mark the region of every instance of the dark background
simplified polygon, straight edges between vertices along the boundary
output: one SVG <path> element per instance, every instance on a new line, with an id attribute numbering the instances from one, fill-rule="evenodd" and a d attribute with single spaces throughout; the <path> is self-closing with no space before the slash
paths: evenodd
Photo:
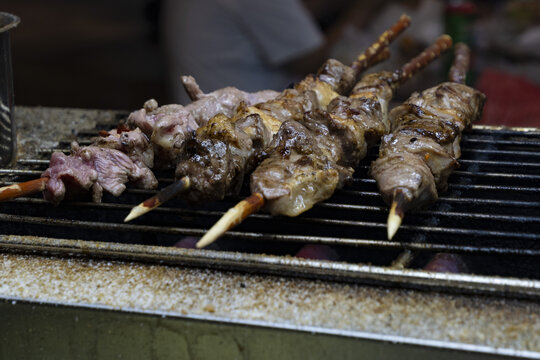
<path id="1" fill-rule="evenodd" d="M 46 0 L 4 0 L 1 10 L 18 15 L 22 22 L 11 34 L 15 95 L 15 102 L 19 105 L 32 105 L 110 109 L 132 109 L 140 107 L 146 99 L 153 97 L 167 101 L 165 74 L 162 57 L 158 44 L 155 23 L 157 19 L 157 3 L 144 0 Z"/>
<path id="2" fill-rule="evenodd" d="M 21 16 L 21 24 L 11 32 L 15 95 L 15 103 L 19 105 L 131 110 L 139 108 L 148 98 L 156 98 L 161 105 L 174 101 L 168 90 L 169 82 L 164 59 L 159 42 L 159 0 L 3 0 L 1 10 Z M 475 85 L 489 95 L 482 123 L 540 127 L 540 50 L 536 55 L 514 49 L 512 45 L 512 34 L 505 29 L 521 33 L 529 26 L 540 26 L 540 6 L 540 1 L 479 1 L 474 1 L 478 8 L 478 22 L 489 20 L 497 11 L 510 20 L 508 24 L 501 24 L 500 33 L 483 34 L 484 50 L 475 52 Z"/>

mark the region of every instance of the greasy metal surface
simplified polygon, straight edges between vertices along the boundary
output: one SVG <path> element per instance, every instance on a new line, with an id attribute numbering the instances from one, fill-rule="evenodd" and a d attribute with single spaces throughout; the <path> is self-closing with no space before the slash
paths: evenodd
<path id="1" fill-rule="evenodd" d="M 172 247 L 147 246 L 59 239 L 35 238 L 12 236 L 2 236 L 0 240 L 4 249 L 72 256 L 100 256 L 112 258 L 175 264 L 202 266 L 227 270 L 260 271 L 272 274 L 344 280 L 365 282 L 375 284 L 405 286 L 416 288 L 428 288 L 432 290 L 452 289 L 456 291 L 481 294 L 485 293 L 504 296 L 514 296 L 540 298 L 540 281 L 522 279 L 462 274 L 438 273 L 408 269 L 340 263 L 335 262 L 258 254 L 247 254 L 206 250 L 181 249 Z"/>
<path id="2" fill-rule="evenodd" d="M 408 215 L 394 241 L 385 240 L 386 207 L 378 194 L 373 180 L 366 177 L 366 169 L 375 155 L 375 150 L 357 170 L 357 177 L 351 185 L 311 211 L 297 218 L 274 218 L 266 214 L 254 215 L 218 243 L 218 250 L 190 250 L 175 248 L 178 241 L 185 237 L 200 237 L 238 198 L 196 207 L 174 201 L 131 224 L 125 224 L 121 221 L 130 208 L 155 192 L 129 188 L 118 200 L 107 196 L 101 205 L 85 202 L 65 203 L 55 208 L 36 197 L 19 199 L 0 206 L 0 221 L 3 225 L 0 248 L 17 251 L 89 256 L 191 265 L 224 269 L 330 279 L 405 287 L 491 294 L 513 297 L 540 297 L 539 261 L 540 215 L 540 190 L 538 186 L 540 157 L 536 150 L 540 143 L 540 131 L 533 129 L 518 130 L 477 127 L 463 138 L 463 166 L 450 177 L 449 189 L 431 208 Z M 472 265 L 471 274 L 439 274 L 420 270 L 430 256 L 438 252 L 456 252 L 468 257 Z M 50 149 L 42 149 L 39 153 L 45 158 L 20 159 L 17 169 L 0 169 L 0 174 L 9 174 L 5 184 L 38 176 L 47 164 Z M 324 261 L 303 259 L 292 256 L 305 244 L 322 244 L 331 246 L 339 254 L 340 260 Z M 396 265 L 403 250 L 410 251 L 407 262 L 412 269 L 403 269 Z M 170 172 L 158 175 L 163 186 L 172 181 Z M 85 137 L 97 132 L 86 131 Z M 70 141 L 63 141 L 64 150 Z"/>
<path id="3" fill-rule="evenodd" d="M 18 25 L 20 20 L 17 16 L 4 12 L 0 12 L 0 111 L 0 166 L 12 166 L 15 159 L 16 151 L 16 129 L 14 123 L 14 104 L 13 77 L 11 53 L 11 38 L 10 31 Z"/>

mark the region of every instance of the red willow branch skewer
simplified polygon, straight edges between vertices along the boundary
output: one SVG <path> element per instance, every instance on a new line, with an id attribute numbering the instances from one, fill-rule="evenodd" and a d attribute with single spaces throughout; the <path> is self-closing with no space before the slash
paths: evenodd
<path id="1" fill-rule="evenodd" d="M 384 96 L 391 97 L 400 85 L 439 56 L 451 46 L 452 42 L 448 35 L 442 35 L 428 48 L 393 74 L 387 73 L 372 74 L 367 76 L 373 84 L 361 80 L 361 88 L 353 90 L 351 97 L 360 98 L 365 105 L 375 103 L 383 109 L 378 112 L 372 113 L 381 118 L 371 120 L 384 124 L 385 132 L 389 131 L 389 126 L 386 122 L 386 104 L 390 99 Z M 267 201 L 262 193 L 254 191 L 251 196 L 240 202 L 226 213 L 201 239 L 196 246 L 200 248 L 209 245 L 231 228 L 237 225 L 247 217 L 260 209 Z M 276 213 L 290 216 L 294 216 L 311 208 L 314 203 L 329 197 L 335 191 L 335 187 L 329 192 L 318 193 L 319 190 L 315 190 L 314 201 L 309 203 L 301 201 L 302 205 L 297 209 L 289 211 L 281 209 L 279 205 Z M 359 151 L 357 157 L 353 159 L 333 159 L 338 166 L 340 162 L 345 164 L 356 163 L 364 157 L 366 152 Z M 371 146 L 375 141 L 369 128 L 361 130 L 362 134 L 364 145 L 369 142 Z M 370 93 L 364 89 L 375 88 L 377 84 L 386 84 L 381 89 L 390 89 L 389 93 L 382 90 L 376 90 L 377 92 Z M 316 180 L 310 178 L 307 183 L 301 182 L 308 188 L 319 187 L 312 182 Z M 288 197 L 284 196 L 286 206 L 290 206 L 295 202 L 290 202 Z M 312 171 L 314 177 L 323 176 Z M 280 193 L 287 193 L 288 188 L 284 188 Z M 252 174 L 252 182 L 254 176 L 261 166 Z M 379 128 L 378 124 L 367 127 Z M 354 111 L 351 110 L 348 116 L 353 116 Z M 287 179 L 294 176 L 294 175 L 286 175 Z M 315 161 L 306 159 L 306 163 Z M 380 137 L 383 133 L 379 133 L 376 137 Z M 317 153 L 309 153 L 315 156 Z M 282 185 L 278 182 L 278 188 Z"/>
<path id="2" fill-rule="evenodd" d="M 0 189 L 0 201 L 7 201 L 15 199 L 19 197 L 30 195 L 44 190 L 49 179 L 49 178 L 44 177 L 20 183 L 2 187 Z"/>
<path id="3" fill-rule="evenodd" d="M 474 89 L 464 85 L 466 73 L 470 62 L 470 51 L 466 45 L 461 43 L 455 45 L 455 56 L 453 65 L 449 73 L 449 81 L 413 95 L 401 105 L 392 110 L 390 117 L 394 131 L 381 141 L 379 156 L 372 164 L 370 172 L 377 182 L 380 191 L 384 199 L 390 206 L 387 224 L 388 239 L 392 239 L 399 228 L 407 210 L 421 207 L 437 200 L 439 191 L 444 191 L 447 186 L 447 180 L 454 168 L 458 166 L 457 158 L 461 156 L 459 144 L 462 132 L 481 116 L 485 95 Z"/>
<path id="4" fill-rule="evenodd" d="M 388 58 L 390 53 L 389 52 L 388 45 L 402 32 L 410 25 L 410 18 L 406 15 L 402 15 L 394 25 L 380 35 L 376 42 L 369 47 L 355 60 L 351 66 L 355 77 L 349 83 L 336 81 L 341 78 L 340 74 L 334 73 L 335 69 L 342 69 L 339 67 L 333 67 L 332 60 L 327 61 L 319 71 L 318 76 L 322 81 L 330 84 L 333 89 L 339 93 L 348 93 L 362 72 L 375 64 Z M 176 194 L 169 189 L 161 191 L 156 195 L 134 207 L 124 221 L 129 221 L 148 212 L 168 200 L 174 197 L 181 192 L 189 190 L 186 188 L 179 187 L 179 192 Z M 186 175 L 179 181 L 185 182 Z"/>

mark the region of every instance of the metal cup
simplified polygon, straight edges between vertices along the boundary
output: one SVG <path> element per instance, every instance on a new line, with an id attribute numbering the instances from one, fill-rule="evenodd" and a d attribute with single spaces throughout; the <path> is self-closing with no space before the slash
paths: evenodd
<path id="1" fill-rule="evenodd" d="M 15 159 L 16 151 L 16 135 L 14 123 L 14 107 L 13 78 L 11 58 L 10 30 L 17 26 L 20 22 L 20 18 L 14 15 L 8 13 L 0 12 L 0 166 L 4 167 L 12 164 Z"/>

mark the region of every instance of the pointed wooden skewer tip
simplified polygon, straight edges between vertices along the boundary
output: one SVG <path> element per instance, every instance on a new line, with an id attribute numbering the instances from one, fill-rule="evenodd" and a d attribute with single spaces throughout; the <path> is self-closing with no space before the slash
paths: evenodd
<path id="1" fill-rule="evenodd" d="M 49 179 L 47 176 L 42 178 L 36 179 L 29 181 L 21 183 L 11 185 L 0 188 L 0 201 L 6 201 L 25 196 L 34 194 L 44 190 Z"/>
<path id="2" fill-rule="evenodd" d="M 398 230 L 401 224 L 403 218 L 404 217 L 397 212 L 396 211 L 397 203 L 398 202 L 394 201 L 391 206 L 387 221 L 387 232 L 388 240 L 391 240 L 394 236 Z"/>
<path id="3" fill-rule="evenodd" d="M 190 185 L 190 181 L 188 177 L 184 177 L 179 180 L 175 182 L 161 190 L 154 196 L 146 200 L 133 208 L 123 221 L 128 222 L 143 215 L 174 197 L 180 193 L 189 189 Z"/>
<path id="4" fill-rule="evenodd" d="M 259 193 L 254 193 L 249 197 L 241 201 L 236 205 L 225 213 L 216 224 L 214 224 L 202 238 L 197 242 L 196 247 L 201 248 L 209 245 L 215 241 L 227 231 L 240 223 L 250 215 L 258 211 L 265 203 L 264 197 Z"/>

